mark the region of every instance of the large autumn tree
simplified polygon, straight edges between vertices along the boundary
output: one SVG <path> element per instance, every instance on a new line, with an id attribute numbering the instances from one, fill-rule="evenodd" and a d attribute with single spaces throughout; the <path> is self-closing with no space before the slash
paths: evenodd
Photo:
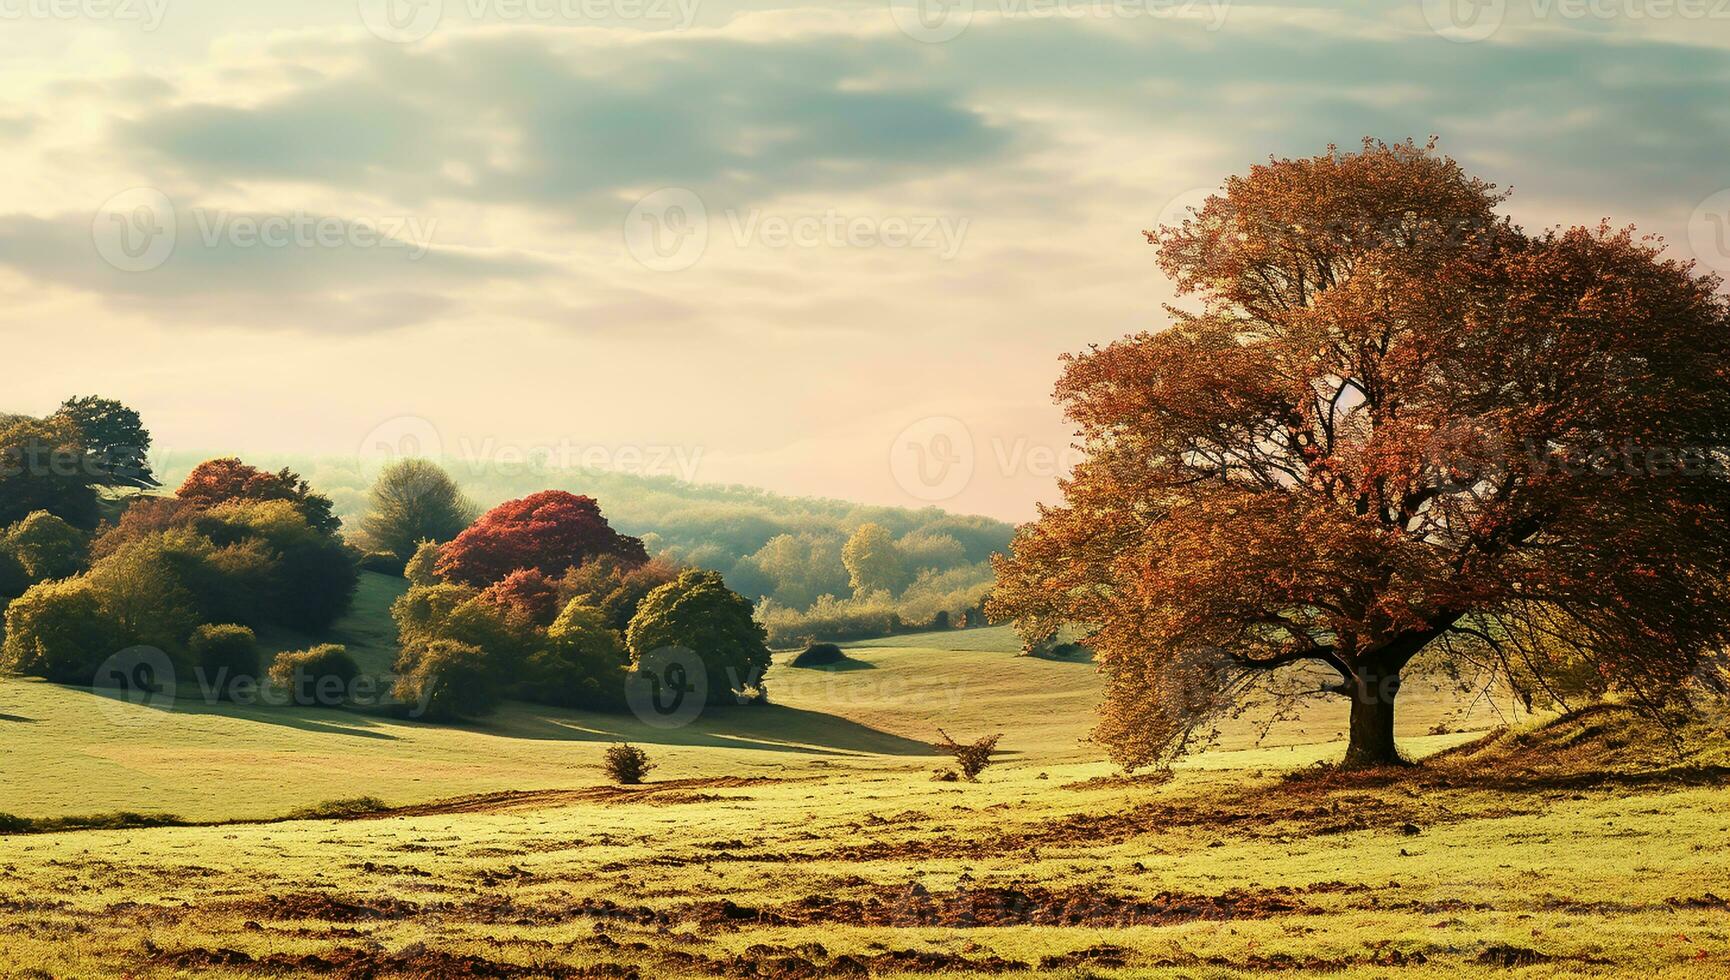
<path id="1" fill-rule="evenodd" d="M 1335 676 L 1307 689 L 1350 699 L 1349 765 L 1396 763 L 1393 711 L 1403 672 L 1419 654 L 1489 667 L 1514 687 L 1543 687 L 1560 672 L 1584 670 L 1654 706 L 1683 693 L 1730 636 L 1730 486 L 1722 453 L 1730 431 L 1730 309 L 1717 281 L 1661 254 L 1660 245 L 1605 226 L 1528 235 L 1495 213 L 1504 196 L 1428 146 L 1366 142 L 1361 152 L 1272 161 L 1230 181 L 1181 225 L 1148 233 L 1162 267 L 1198 310 L 1170 310 L 1172 326 L 1068 357 L 1056 391 L 1086 456 L 1063 486 L 1064 501 L 1018 531 L 1011 557 L 1000 558 L 991 609 L 1037 639 L 1068 623 L 1087 629 L 1109 688 L 1098 736 L 1130 767 L 1167 758 L 1276 677 Z"/>

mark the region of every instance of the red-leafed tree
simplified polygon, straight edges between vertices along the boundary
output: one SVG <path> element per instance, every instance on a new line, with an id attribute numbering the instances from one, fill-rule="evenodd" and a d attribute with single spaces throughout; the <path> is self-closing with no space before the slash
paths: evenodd
<path id="1" fill-rule="evenodd" d="M 610 556 L 631 568 L 649 560 L 641 540 L 614 532 L 592 498 L 561 491 L 544 491 L 494 507 L 442 549 L 435 571 L 445 580 L 483 587 L 499 582 L 517 570 L 533 570 L 553 579 L 597 557 Z"/>
<path id="2" fill-rule="evenodd" d="M 484 590 L 481 597 L 542 627 L 549 626 L 560 611 L 559 594 L 555 583 L 537 569 L 518 569 Z"/>
<path id="3" fill-rule="evenodd" d="M 1065 501 L 1018 531 L 1011 558 L 999 558 L 991 609 L 1037 639 L 1068 623 L 1088 629 L 1109 689 L 1098 735 L 1124 765 L 1150 764 L 1184 748 L 1210 722 L 1270 688 L 1270 672 L 1320 666 L 1336 683 L 1306 687 L 1350 699 L 1349 765 L 1396 763 L 1393 711 L 1402 673 L 1418 655 L 1487 668 L 1516 688 L 1537 689 L 1580 669 L 1657 706 L 1713 674 L 1730 633 L 1730 484 L 1724 462 L 1730 435 L 1730 307 L 1717 280 L 1662 256 L 1658 245 L 1606 227 L 1527 235 L 1494 213 L 1503 196 L 1427 146 L 1366 144 L 1362 152 L 1272 162 L 1233 179 L 1181 226 L 1149 233 L 1162 267 L 1204 311 L 1172 311 L 1174 326 L 1069 357 L 1056 396 L 1076 425 L 1085 459 L 1062 485 Z"/>
<path id="4" fill-rule="evenodd" d="M 322 533 L 335 533 L 342 523 L 333 513 L 333 502 L 328 498 L 315 492 L 305 480 L 288 468 L 275 472 L 265 471 L 234 458 L 219 458 L 201 463 L 190 473 L 177 492 L 177 497 L 195 506 L 208 507 L 234 500 L 266 502 L 279 500 L 291 502 L 313 529 Z"/>

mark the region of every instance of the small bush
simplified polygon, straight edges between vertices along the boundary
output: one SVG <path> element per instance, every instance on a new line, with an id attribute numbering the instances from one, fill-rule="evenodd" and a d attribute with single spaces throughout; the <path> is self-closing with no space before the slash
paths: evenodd
<path id="1" fill-rule="evenodd" d="M 655 767 L 644 750 L 626 743 L 619 743 L 611 746 L 606 752 L 603 767 L 613 781 L 622 785 L 635 785 L 641 783 L 645 775 Z"/>
<path id="2" fill-rule="evenodd" d="M 340 706 L 345 699 L 349 686 L 359 673 L 359 667 L 342 645 L 325 644 L 301 651 L 288 651 L 278 654 L 269 670 L 269 677 L 278 686 L 287 691 L 295 704 L 305 706 Z"/>
<path id="3" fill-rule="evenodd" d="M 283 819 L 294 820 L 332 820 L 345 819 L 378 813 L 388 809 L 388 804 L 380 798 L 369 796 L 361 796 L 327 801 L 290 810 Z"/>
<path id="4" fill-rule="evenodd" d="M 844 652 L 838 645 L 831 643 L 813 643 L 792 659 L 791 666 L 798 667 L 809 667 L 833 665 L 840 663 L 846 659 Z"/>
<path id="5" fill-rule="evenodd" d="M 248 678 L 255 679 L 259 676 L 261 659 L 255 635 L 251 629 L 238 625 L 206 625 L 196 627 L 189 641 L 189 649 L 205 683 L 216 687 L 219 693 L 228 693 L 235 678 Z"/>
<path id="6" fill-rule="evenodd" d="M 997 743 L 1003 735 L 993 735 L 972 743 L 958 743 L 940 728 L 939 733 L 945 741 L 938 747 L 955 757 L 957 766 L 962 776 L 970 782 L 977 781 L 977 776 L 992 763 L 992 757 Z"/>
<path id="7" fill-rule="evenodd" d="M 392 691 L 394 697 L 410 706 L 411 714 L 428 721 L 453 721 L 481 716 L 494 710 L 500 697 L 487 655 L 480 647 L 449 640 L 432 640 L 412 658 L 414 666 L 411 671 L 398 677 Z"/>

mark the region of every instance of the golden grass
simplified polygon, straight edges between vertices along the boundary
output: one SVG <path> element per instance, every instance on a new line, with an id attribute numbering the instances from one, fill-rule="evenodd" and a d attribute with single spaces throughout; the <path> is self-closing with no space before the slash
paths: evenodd
<path id="1" fill-rule="evenodd" d="M 1253 745 L 1248 723 L 1169 777 L 1122 778 L 1084 741 L 1098 684 L 1089 666 L 1015 658 L 1003 637 L 979 631 L 859 645 L 851 652 L 871 666 L 807 679 L 780 667 L 770 676 L 777 708 L 719 712 L 671 736 L 622 719 L 513 706 L 483 728 L 438 728 L 331 711 L 226 708 L 112 717 L 83 692 L 17 681 L 0 682 L 4 809 L 39 817 L 143 807 L 205 820 L 273 816 L 335 798 L 373 796 L 400 810 L 366 818 L 0 835 L 0 974 L 82 977 L 421 976 L 985 976 L 1007 971 L 1075 977 L 1380 976 L 1723 976 L 1730 972 L 1730 815 L 1723 731 L 1694 730 L 1694 753 L 1681 761 L 1656 752 L 1654 733 L 1621 710 L 1599 711 L 1442 752 L 1413 772 L 1338 773 L 1311 764 L 1338 755 L 1339 710 L 1324 705 Z M 933 782 L 929 739 L 939 723 L 960 738 L 1004 730 L 1006 755 L 975 784 Z M 640 789 L 605 786 L 596 764 L 607 743 L 628 736 L 663 765 Z M 1474 741 L 1474 734 L 1425 736 L 1447 705 L 1412 698 L 1401 744 L 1414 755 Z"/>

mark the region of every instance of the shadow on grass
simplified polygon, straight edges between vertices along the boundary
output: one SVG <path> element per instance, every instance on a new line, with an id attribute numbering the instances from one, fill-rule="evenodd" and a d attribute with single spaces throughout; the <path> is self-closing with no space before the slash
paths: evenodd
<path id="1" fill-rule="evenodd" d="M 743 706 L 710 706 L 692 723 L 674 728 L 654 728 L 630 714 L 560 711 L 529 705 L 512 705 L 479 728 L 502 736 L 554 740 L 607 742 L 624 741 L 655 745 L 751 749 L 825 755 L 869 754 L 912 757 L 936 755 L 932 745 L 900 736 L 830 714 L 774 704 Z"/>
<path id="2" fill-rule="evenodd" d="M 782 669 L 791 670 L 814 671 L 828 673 L 838 673 L 871 670 L 877 669 L 875 664 L 847 657 L 836 662 L 824 664 L 806 665 L 788 663 L 775 666 Z"/>
<path id="3" fill-rule="evenodd" d="M 224 701 L 208 701 L 202 696 L 183 695 L 177 697 L 172 705 L 162 706 L 145 704 L 141 706 L 167 714 L 226 717 L 241 721 L 280 726 L 310 733 L 340 735 L 388 741 L 397 740 L 398 736 L 380 729 L 394 721 L 388 715 L 370 708 L 323 708 L 268 704 L 240 704 Z"/>
<path id="4" fill-rule="evenodd" d="M 774 704 L 709 706 L 691 723 L 671 728 L 653 727 L 629 713 L 615 714 L 567 709 L 510 701 L 484 719 L 457 725 L 421 721 L 396 715 L 391 707 L 356 706 L 329 708 L 208 701 L 198 695 L 183 695 L 167 706 L 138 705 L 165 714 L 224 717 L 244 722 L 279 726 L 305 732 L 393 741 L 413 729 L 458 729 L 496 737 L 551 741 L 596 742 L 628 741 L 654 745 L 748 749 L 822 755 L 883 755 L 909 757 L 937 755 L 934 746 L 826 713 Z"/>
<path id="5" fill-rule="evenodd" d="M 0 713 L 0 722 L 29 723 L 34 723 L 35 719 L 22 716 Z"/>

